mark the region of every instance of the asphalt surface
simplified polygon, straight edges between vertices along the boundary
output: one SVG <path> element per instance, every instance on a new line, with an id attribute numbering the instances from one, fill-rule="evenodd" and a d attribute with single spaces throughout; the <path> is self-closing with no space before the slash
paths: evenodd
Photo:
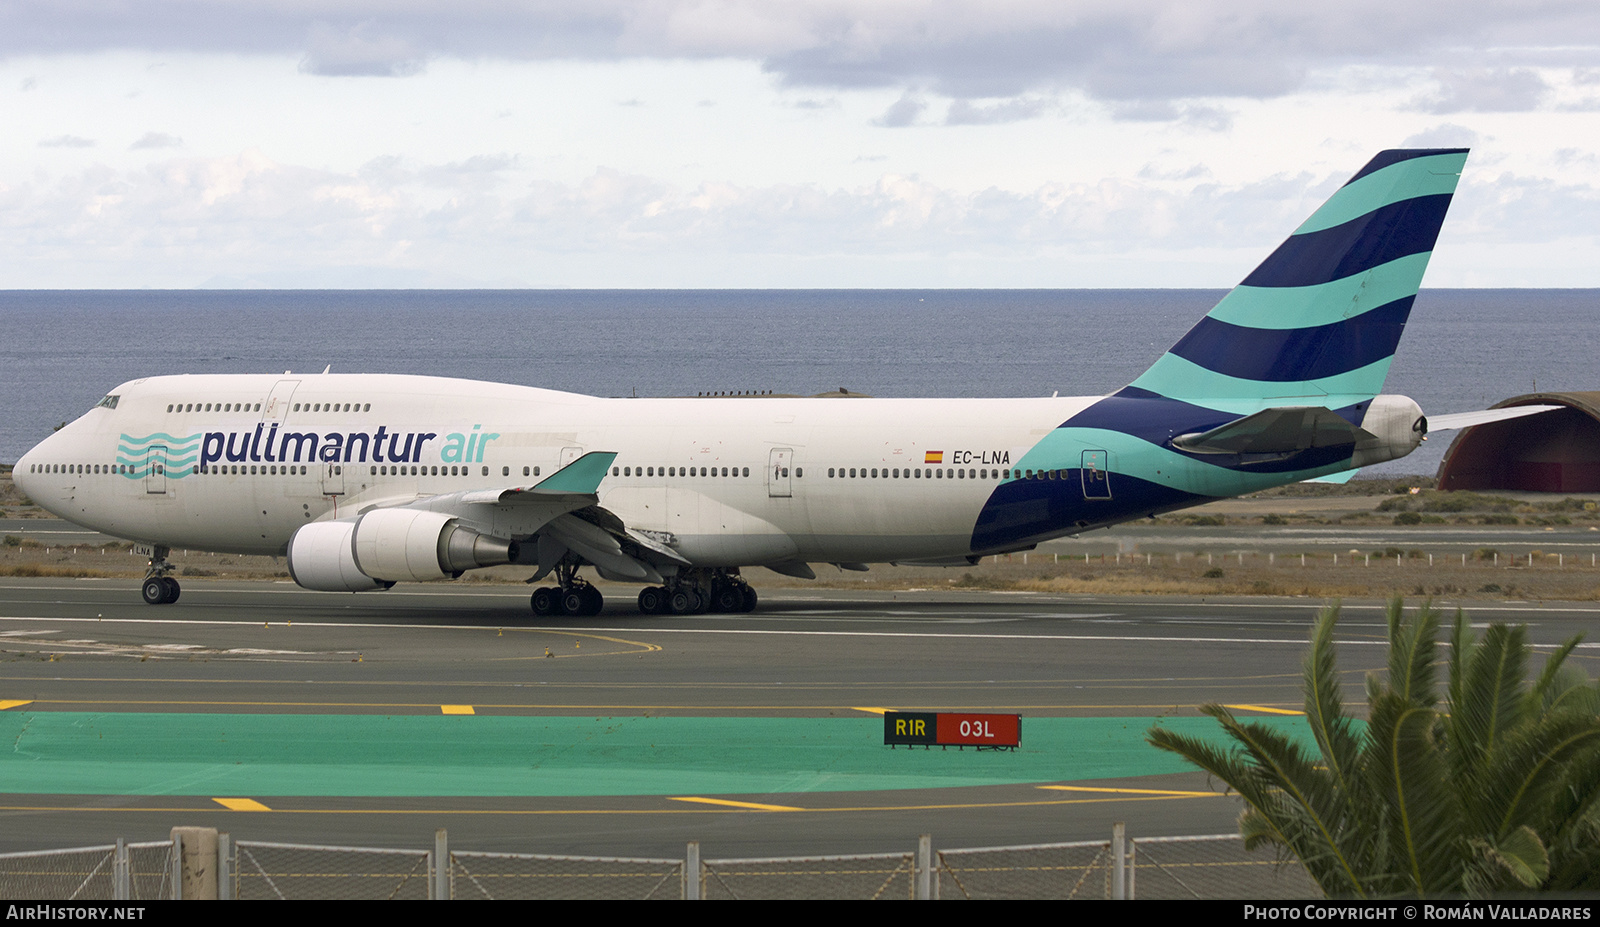
<path id="1" fill-rule="evenodd" d="M 673 718 L 744 721 L 739 749 L 762 750 L 747 719 L 872 719 L 883 709 L 1008 711 L 1024 715 L 1023 752 L 1029 750 L 1028 719 L 1126 719 L 1123 741 L 1133 744 L 1156 718 L 1193 718 L 1200 703 L 1219 702 L 1262 717 L 1286 717 L 1300 706 L 1299 665 L 1319 602 L 1303 599 L 1199 600 L 953 592 L 769 591 L 754 615 L 639 616 L 624 586 L 596 618 L 534 622 L 524 588 L 462 584 L 405 587 L 359 596 L 307 592 L 289 584 L 186 580 L 179 604 L 146 607 L 132 580 L 0 579 L 0 705 L 14 728 L 12 762 L 39 742 L 26 720 L 57 713 L 118 730 L 131 729 L 129 712 L 190 718 L 197 739 L 230 715 L 265 715 L 282 730 L 366 730 L 384 718 L 433 723 L 468 706 L 475 721 L 562 717 L 606 727 L 607 719 Z M 943 848 L 1103 838 L 1118 820 L 1141 836 L 1231 832 L 1240 807 L 1214 794 L 1201 774 L 1165 772 L 1150 749 L 1150 772 L 1126 768 L 1112 777 L 1075 779 L 1073 756 L 1063 757 L 1061 777 L 999 782 L 1010 754 L 966 751 L 932 759 L 895 751 L 892 760 L 998 772 L 990 784 L 880 788 L 807 785 L 754 792 L 593 788 L 594 794 L 535 794 L 508 774 L 505 794 L 481 794 L 488 767 L 461 774 L 474 787 L 334 794 L 334 776 L 301 766 L 276 794 L 216 794 L 228 770 L 166 780 L 157 772 L 122 791 L 0 787 L 0 852 L 164 837 L 174 825 L 210 825 L 244 839 L 425 848 L 441 826 L 461 849 L 641 856 L 681 855 L 685 842 L 698 839 L 707 857 L 907 850 L 923 832 Z M 1470 606 L 1472 620 L 1527 622 L 1533 642 L 1544 647 L 1600 626 L 1600 605 L 1483 603 Z M 1382 605 L 1347 602 L 1340 628 L 1340 659 L 1351 701 L 1359 702 L 1361 680 L 1384 662 Z M 646 778 L 656 757 L 642 749 L 614 755 L 613 763 Z M 869 736 L 858 745 L 863 761 L 882 764 L 888 750 Z M 1574 656 L 1594 676 L 1600 652 L 1592 642 Z M 367 745 L 390 764 L 406 745 Z M 187 752 L 181 737 L 169 748 L 176 762 Z"/>

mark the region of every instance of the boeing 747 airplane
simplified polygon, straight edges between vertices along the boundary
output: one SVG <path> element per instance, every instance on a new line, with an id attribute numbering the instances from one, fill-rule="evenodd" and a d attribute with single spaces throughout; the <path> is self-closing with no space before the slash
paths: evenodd
<path id="1" fill-rule="evenodd" d="M 23 456 L 14 469 L 15 482 L 44 508 L 68 521 L 151 548 L 143 595 L 149 604 L 175 603 L 180 592 L 168 554 L 173 547 L 286 556 L 293 580 L 307 589 L 358 592 L 455 577 L 482 567 L 520 563 L 553 582 L 531 594 L 535 615 L 595 615 L 603 598 L 579 573 L 588 566 L 608 580 L 644 584 L 637 606 L 645 613 L 751 610 L 757 598 L 741 572 L 753 566 L 813 578 L 812 563 L 864 570 L 873 562 L 957 565 L 1057 538 L 1283 484 L 1344 473 L 1411 453 L 1429 432 L 1540 411 L 1533 407 L 1427 418 L 1414 400 L 1380 392 L 1467 155 L 1466 150 L 1388 150 L 1375 156 L 1135 382 L 1108 396 L 1010 399 L 602 398 L 494 383 L 400 375 L 177 375 L 129 381 Z"/>

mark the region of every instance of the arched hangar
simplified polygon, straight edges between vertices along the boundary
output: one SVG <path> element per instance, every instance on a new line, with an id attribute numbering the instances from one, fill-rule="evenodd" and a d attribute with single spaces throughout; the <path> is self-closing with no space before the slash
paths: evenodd
<path id="1" fill-rule="evenodd" d="M 1547 492 L 1600 492 L 1600 391 L 1579 392 L 1535 393 L 1509 398 L 1494 405 L 1492 409 L 1532 405 L 1555 405 L 1563 407 L 1553 411 L 1470 427 L 1459 432 L 1445 455 L 1437 477 L 1440 490 L 1513 490 Z"/>

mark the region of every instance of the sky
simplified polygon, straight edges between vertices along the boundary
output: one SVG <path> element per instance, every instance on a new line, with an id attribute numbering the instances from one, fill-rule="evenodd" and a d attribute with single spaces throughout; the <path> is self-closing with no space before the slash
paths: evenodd
<path id="1" fill-rule="evenodd" d="M 1332 191 L 1381 148 L 1449 146 L 1473 149 L 1426 281 L 1430 287 L 1600 287 L 1600 6 L 1590 0 L 1257 2 L 1242 0 L 468 0 L 52 0 L 0 0 L 0 288 L 471 287 L 1231 287 Z"/>

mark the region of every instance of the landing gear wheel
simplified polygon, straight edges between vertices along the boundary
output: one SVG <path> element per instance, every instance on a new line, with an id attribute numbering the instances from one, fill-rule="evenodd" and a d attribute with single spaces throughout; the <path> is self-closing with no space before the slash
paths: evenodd
<path id="1" fill-rule="evenodd" d="M 724 584 L 715 588 L 712 597 L 712 610 L 721 613 L 730 613 L 742 611 L 745 600 L 744 593 L 739 586 L 731 584 Z"/>
<path id="2" fill-rule="evenodd" d="M 162 577 L 162 582 L 166 586 L 167 592 L 165 599 L 165 604 L 171 604 L 177 601 L 181 593 L 181 588 L 177 580 L 170 577 Z"/>
<path id="3" fill-rule="evenodd" d="M 757 605 L 758 597 L 754 588 L 749 586 L 745 586 L 742 588 L 744 600 L 741 611 L 748 613 L 754 611 Z"/>
<path id="4" fill-rule="evenodd" d="M 533 613 L 538 617 L 549 617 L 558 615 L 563 613 L 561 598 L 558 589 L 546 587 L 537 590 L 532 594 L 530 602 Z"/>
<path id="5" fill-rule="evenodd" d="M 669 613 L 676 615 L 682 615 L 690 613 L 698 600 L 686 590 L 680 589 L 668 593 L 667 601 Z"/>
<path id="6" fill-rule="evenodd" d="M 604 602 L 602 594 L 594 586 L 583 586 L 582 591 L 584 599 L 584 610 L 582 614 L 589 616 L 598 615 L 603 608 Z"/>
<path id="7" fill-rule="evenodd" d="M 638 609 L 643 614 L 661 614 L 664 610 L 666 597 L 661 587 L 647 587 L 638 594 Z"/>
<path id="8" fill-rule="evenodd" d="M 163 577 L 150 577 L 145 580 L 142 587 L 142 596 L 145 602 L 150 605 L 166 604 L 168 592 L 166 584 Z"/>

